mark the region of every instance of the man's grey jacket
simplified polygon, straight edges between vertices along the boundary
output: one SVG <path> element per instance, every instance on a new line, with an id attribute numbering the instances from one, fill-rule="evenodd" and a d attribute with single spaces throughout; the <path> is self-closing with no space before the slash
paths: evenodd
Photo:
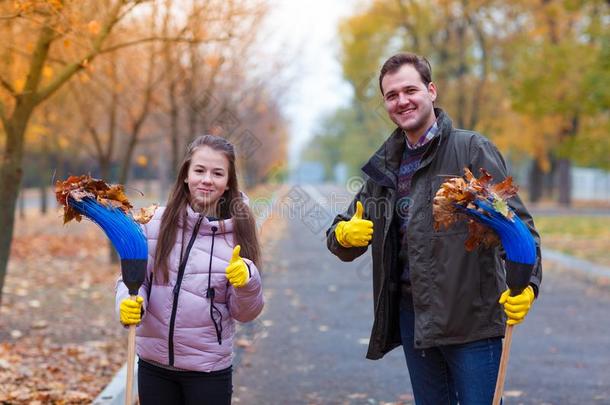
<path id="1" fill-rule="evenodd" d="M 439 133 L 431 140 L 418 169 L 412 178 L 407 239 L 411 286 L 415 316 L 415 348 L 427 348 L 437 346 L 464 343 L 486 338 L 504 336 L 505 316 L 498 299 L 506 287 L 503 261 L 500 248 L 482 249 L 466 252 L 464 245 L 468 232 L 466 221 L 449 229 L 436 232 L 433 227 L 432 201 L 441 184 L 449 177 L 462 176 L 467 166 L 477 178 L 481 175 L 479 168 L 485 168 L 498 183 L 508 176 L 504 160 L 494 145 L 485 137 L 475 132 L 452 128 L 451 119 L 441 109 L 435 109 Z M 337 222 L 351 219 L 355 211 L 356 200 L 364 204 L 364 218 L 373 221 L 374 233 L 371 243 L 373 264 L 374 318 L 367 358 L 378 359 L 400 344 L 399 319 L 399 305 L 401 290 L 401 267 L 398 261 L 398 254 L 401 246 L 395 209 L 398 170 L 406 141 L 402 130 L 396 129 L 362 169 L 368 178 L 346 212 L 337 216 L 327 232 L 327 248 L 343 261 L 351 261 L 365 253 L 367 247 L 345 248 L 337 242 L 334 232 Z M 542 276 L 540 261 L 540 241 L 531 217 L 518 197 L 509 200 L 509 205 L 531 230 L 538 248 L 538 260 L 530 281 L 537 295 Z"/>

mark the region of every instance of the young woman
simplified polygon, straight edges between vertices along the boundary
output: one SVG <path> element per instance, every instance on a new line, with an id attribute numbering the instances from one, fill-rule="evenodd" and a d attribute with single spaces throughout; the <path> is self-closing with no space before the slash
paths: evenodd
<path id="1" fill-rule="evenodd" d="M 137 324 L 138 384 L 140 404 L 230 404 L 232 391 L 232 341 L 234 334 L 234 321 L 247 322 L 256 318 L 263 308 L 262 282 L 257 267 L 260 263 L 260 252 L 253 215 L 238 187 L 233 146 L 223 138 L 206 135 L 197 138 L 189 145 L 166 207 L 158 209 L 153 218 L 144 228 L 148 241 L 149 254 L 147 276 L 136 301 L 131 300 L 121 279 L 117 284 L 116 301 L 121 323 L 125 325 Z"/>

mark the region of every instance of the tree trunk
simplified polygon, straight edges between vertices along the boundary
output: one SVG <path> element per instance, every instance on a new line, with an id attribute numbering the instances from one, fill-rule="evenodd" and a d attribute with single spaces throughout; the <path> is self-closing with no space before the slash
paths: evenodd
<path id="1" fill-rule="evenodd" d="M 550 170 L 544 174 L 543 181 L 543 190 L 542 194 L 544 198 L 551 200 L 554 198 L 555 193 L 557 189 L 558 180 L 557 171 L 557 159 L 551 152 L 549 157 L 550 165 Z"/>
<path id="2" fill-rule="evenodd" d="M 530 172 L 529 185 L 529 196 L 530 202 L 539 202 L 542 196 L 543 184 L 543 179 L 544 173 L 538 161 L 537 160 L 533 160 Z"/>
<path id="3" fill-rule="evenodd" d="M 199 84 L 202 80 L 199 74 L 201 61 L 199 57 L 200 47 L 195 43 L 189 44 L 188 51 L 188 61 L 189 75 L 186 84 L 186 94 L 188 110 L 187 120 L 188 130 L 186 144 L 189 144 L 193 139 L 199 135 L 200 114 L 203 112 L 200 101 L 201 95 L 199 92 L 203 89 Z M 193 34 L 196 35 L 202 30 L 199 26 L 197 6 L 198 0 L 192 0 L 192 13 L 190 17 L 193 28 Z M 206 97 L 210 94 L 205 94 L 204 97 Z"/>
<path id="4" fill-rule="evenodd" d="M 48 136 L 45 135 L 42 139 L 42 152 L 39 160 L 40 162 L 40 175 L 38 178 L 39 182 L 40 198 L 40 211 L 42 215 L 46 215 L 48 211 L 48 196 L 47 192 L 48 188 L 48 183 L 50 180 L 48 177 L 50 163 L 49 160 L 49 144 Z"/>
<path id="5" fill-rule="evenodd" d="M 47 185 L 46 184 L 45 179 L 44 177 L 39 180 L 40 203 L 40 212 L 42 215 L 46 215 L 48 211 Z"/>
<path id="6" fill-rule="evenodd" d="M 560 205 L 567 207 L 571 206 L 572 186 L 572 181 L 571 172 L 572 164 L 570 159 L 565 157 L 557 159 L 558 189 L 558 201 Z M 565 129 L 562 134 L 562 142 L 566 142 L 567 140 L 572 139 L 577 135 L 580 125 L 580 117 L 577 111 L 575 112 L 567 127 Z"/>
<path id="7" fill-rule="evenodd" d="M 178 84 L 179 78 L 175 69 L 176 60 L 169 42 L 163 47 L 163 52 L 166 74 L 171 79 L 167 81 L 168 89 L 168 94 L 170 109 L 169 113 L 170 119 L 170 134 L 171 156 L 171 166 L 168 172 L 161 175 L 160 180 L 161 189 L 160 190 L 160 198 L 165 190 L 163 188 L 166 184 L 167 177 L 174 178 L 177 174 L 178 166 L 180 162 L 180 148 L 179 144 L 180 140 L 179 119 Z M 165 18 L 163 24 L 162 31 L 164 36 L 168 36 L 169 23 L 171 16 L 171 0 L 166 0 L 165 4 L 166 10 Z M 165 155 L 161 154 L 163 160 Z M 163 167 L 167 166 L 164 163 Z"/>
<path id="8" fill-rule="evenodd" d="M 22 164 L 25 131 L 32 112 L 32 104 L 25 105 L 19 100 L 11 117 L 4 122 L 4 128 L 6 135 L 5 149 L 0 167 L 0 229 L 3 229 L 0 233 L 0 306 L 2 297 L 2 292 L 7 271 L 13 234 L 16 204 L 19 193 L 22 175 L 21 162 Z"/>
<path id="9" fill-rule="evenodd" d="M 169 178 L 173 178 L 177 175 L 178 167 L 180 163 L 180 154 L 179 141 L 180 135 L 178 123 L 179 123 L 179 110 L 176 93 L 177 91 L 177 85 L 176 81 L 172 79 L 169 89 L 170 107 L 170 125 L 171 153 L 171 166 L 169 169 Z"/>
<path id="10" fill-rule="evenodd" d="M 18 202 L 19 217 L 22 221 L 26 218 L 25 205 L 25 191 L 23 188 L 19 191 Z"/>
<path id="11" fill-rule="evenodd" d="M 466 81 L 466 69 L 467 71 L 466 61 L 465 26 L 460 22 L 456 30 L 458 43 L 458 59 L 459 61 L 456 80 L 457 84 L 456 126 L 459 128 L 464 128 L 466 123 L 466 86 L 465 79 Z"/>
<path id="12" fill-rule="evenodd" d="M 158 153 L 158 168 L 159 188 L 159 192 L 158 197 L 160 202 L 165 202 L 167 199 L 170 191 L 172 187 L 172 181 L 175 177 L 173 174 L 170 178 L 170 173 L 176 172 L 177 168 L 169 168 L 168 161 L 166 154 L 163 150 L 163 148 L 159 148 Z"/>
<path id="13" fill-rule="evenodd" d="M 484 102 L 484 90 L 486 87 L 486 82 L 488 75 L 489 67 L 487 45 L 486 37 L 477 20 L 476 13 L 471 15 L 468 15 L 467 20 L 472 27 L 481 53 L 480 66 L 481 73 L 477 83 L 474 87 L 474 91 L 471 103 L 470 123 L 467 128 L 470 129 L 475 129 L 479 121 L 480 107 Z"/>
<path id="14" fill-rule="evenodd" d="M 565 158 L 561 158 L 557 160 L 558 178 L 558 201 L 560 205 L 567 207 L 571 206 L 571 193 L 572 189 L 571 168 L 571 161 Z"/>
<path id="15" fill-rule="evenodd" d="M 4 109 L 4 104 L 0 101 L 0 116 L 6 136 L 5 148 L 0 165 L 0 230 L 0 293 L 0 301 L 10 255 L 14 224 L 15 208 L 22 176 L 22 168 L 24 141 L 25 132 L 34 108 L 52 95 L 84 67 L 84 62 L 91 63 L 100 51 L 104 42 L 114 27 L 122 17 L 121 13 L 126 2 L 118 0 L 112 7 L 98 35 L 93 40 L 92 49 L 85 57 L 67 65 L 63 69 L 45 88 L 39 89 L 45 64 L 51 44 L 56 37 L 56 31 L 51 22 L 53 16 L 44 21 L 32 53 L 23 91 L 19 94 L 14 95 L 15 103 L 11 116 L 6 117 Z"/>
<path id="16" fill-rule="evenodd" d="M 129 136 L 128 142 L 125 154 L 123 157 L 122 163 L 119 169 L 119 176 L 118 183 L 121 184 L 126 185 L 130 177 L 131 168 L 131 164 L 136 145 L 137 145 L 140 132 L 144 118 L 136 123 L 131 132 Z"/>

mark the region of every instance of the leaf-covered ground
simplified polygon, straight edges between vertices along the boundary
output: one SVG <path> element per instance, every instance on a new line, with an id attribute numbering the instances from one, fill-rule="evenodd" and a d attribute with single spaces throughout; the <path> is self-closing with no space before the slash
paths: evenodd
<path id="1" fill-rule="evenodd" d="M 610 251 L 608 248 L 610 245 L 610 217 L 600 216 L 535 216 L 535 224 L 541 235 L 544 247 L 560 251 L 602 265 L 610 267 Z"/>
<path id="2" fill-rule="evenodd" d="M 108 246 L 101 230 L 89 222 L 62 226 L 62 215 L 60 211 L 54 211 L 44 216 L 30 211 L 25 220 L 17 219 L 10 263 L 0 310 L 0 403 L 14 404 L 66 404 L 89 403 L 109 381 L 125 360 L 126 352 L 126 332 L 114 318 L 114 285 L 120 269 L 118 265 L 110 265 L 108 258 Z"/>

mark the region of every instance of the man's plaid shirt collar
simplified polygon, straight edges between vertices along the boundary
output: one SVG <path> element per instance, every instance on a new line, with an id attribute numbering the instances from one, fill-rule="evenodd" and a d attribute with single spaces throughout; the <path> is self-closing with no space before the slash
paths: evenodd
<path id="1" fill-rule="evenodd" d="M 403 130 L 407 141 L 406 144 L 409 149 L 416 149 L 426 144 L 436 136 L 438 132 L 438 126 L 436 120 L 433 125 L 423 134 L 415 144 L 411 144 L 409 140 L 406 136 L 406 132 Z"/>

